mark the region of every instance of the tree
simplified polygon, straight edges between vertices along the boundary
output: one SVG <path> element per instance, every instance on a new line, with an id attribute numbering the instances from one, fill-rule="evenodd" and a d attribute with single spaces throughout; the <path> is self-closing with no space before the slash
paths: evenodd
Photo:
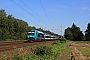
<path id="1" fill-rule="evenodd" d="M 0 38 L 1 36 L 0 40 L 3 40 L 1 39 L 5 40 L 5 34 L 3 34 L 7 31 L 6 28 L 6 24 L 7 26 L 6 21 L 6 14 L 5 10 L 1 9 L 3 10 L 0 10 Z"/>
<path id="2" fill-rule="evenodd" d="M 0 41 L 3 40 L 13 39 L 13 40 L 17 39 L 15 40 L 21 39 L 19 40 L 24 39 L 26 38 L 26 36 L 28 30 L 28 26 L 27 22 L 24 21 L 16 18 L 12 17 L 12 15 L 7 15 L 5 11 L 6 10 L 1 9 L 3 10 L 0 10 Z"/>
<path id="3" fill-rule="evenodd" d="M 28 26 L 28 31 L 35 30 L 37 28 L 34 26 Z"/>
<path id="4" fill-rule="evenodd" d="M 87 28 L 85 32 L 85 34 L 86 40 L 90 41 L 90 23 L 88 23 Z"/>
<path id="5" fill-rule="evenodd" d="M 1 9 L 0 12 L 0 21 L 3 20 L 7 19 L 6 18 L 6 14 L 5 10 Z"/>
<path id="6" fill-rule="evenodd" d="M 68 40 L 72 40 L 73 39 L 73 35 L 71 31 L 71 28 L 69 26 L 66 30 L 65 28 L 65 32 L 64 37 Z"/>
<path id="7" fill-rule="evenodd" d="M 64 35 L 66 39 L 69 39 L 74 41 L 78 41 L 82 40 L 84 35 L 83 36 L 82 30 L 81 32 L 79 27 L 78 27 L 73 23 L 72 27 L 70 29 L 69 26 L 66 30 L 65 28 L 65 34 Z"/>

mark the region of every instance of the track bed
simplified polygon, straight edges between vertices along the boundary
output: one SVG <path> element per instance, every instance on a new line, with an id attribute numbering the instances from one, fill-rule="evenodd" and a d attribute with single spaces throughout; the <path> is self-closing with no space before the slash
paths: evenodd
<path id="1" fill-rule="evenodd" d="M 0 57 L 4 56 L 4 55 L 8 57 L 14 55 L 14 54 L 24 54 L 24 53 L 26 54 L 26 53 L 30 53 L 31 50 L 30 48 L 35 48 L 36 46 L 41 46 L 44 45 L 44 46 L 47 46 L 53 43 L 53 42 L 58 42 L 58 40 L 53 40 L 53 41 L 43 41 L 43 42 L 31 42 L 30 44 L 29 42 L 26 41 L 19 41 L 19 42 L 0 42 Z M 28 48 L 29 47 L 29 48 Z"/>

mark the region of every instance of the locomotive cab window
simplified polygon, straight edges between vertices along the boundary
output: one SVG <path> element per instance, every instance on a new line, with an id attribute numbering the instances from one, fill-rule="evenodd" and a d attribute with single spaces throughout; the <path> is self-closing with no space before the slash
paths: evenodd
<path id="1" fill-rule="evenodd" d="M 29 34 L 27 35 L 32 35 L 30 36 L 34 35 L 35 31 L 31 31 L 27 33 Z"/>

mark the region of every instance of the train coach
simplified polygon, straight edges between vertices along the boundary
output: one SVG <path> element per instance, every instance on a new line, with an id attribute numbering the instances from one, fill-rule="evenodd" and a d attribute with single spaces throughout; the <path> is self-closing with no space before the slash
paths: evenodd
<path id="1" fill-rule="evenodd" d="M 44 37 L 45 40 L 58 40 L 59 37 L 49 34 L 45 34 Z"/>

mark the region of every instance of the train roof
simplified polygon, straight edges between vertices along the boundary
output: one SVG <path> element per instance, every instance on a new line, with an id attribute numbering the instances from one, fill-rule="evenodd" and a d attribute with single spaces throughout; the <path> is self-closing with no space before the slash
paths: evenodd
<path id="1" fill-rule="evenodd" d="M 45 33 L 38 30 L 32 30 L 27 33 L 32 33 L 37 32 L 43 34 Z"/>
<path id="2" fill-rule="evenodd" d="M 43 36 L 48 36 L 55 37 L 55 36 L 50 34 L 46 34 Z"/>
<path id="3" fill-rule="evenodd" d="M 56 37 L 59 37 L 57 36 L 52 35 L 50 34 L 46 34 L 46 32 L 44 36 Z"/>
<path id="4" fill-rule="evenodd" d="M 38 31 L 38 33 L 44 34 L 44 32 Z"/>

